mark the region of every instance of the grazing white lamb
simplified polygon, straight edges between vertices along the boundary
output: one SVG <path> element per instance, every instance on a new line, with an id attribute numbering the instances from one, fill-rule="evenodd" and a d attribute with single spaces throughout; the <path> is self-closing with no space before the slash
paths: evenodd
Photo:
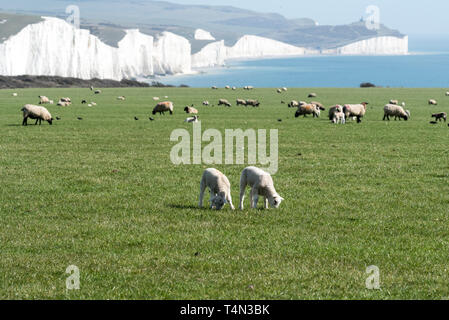
<path id="1" fill-rule="evenodd" d="M 202 177 L 200 186 L 200 190 L 199 207 L 203 207 L 204 191 L 205 193 L 206 188 L 210 188 L 210 208 L 218 210 L 222 209 L 226 203 L 230 203 L 229 204 L 232 210 L 236 210 L 232 203 L 231 192 L 231 186 L 229 181 L 227 177 L 222 173 L 218 169 L 210 168 L 205 170 Z"/>
<path id="2" fill-rule="evenodd" d="M 242 172 L 240 182 L 240 204 L 239 206 L 240 210 L 243 210 L 243 205 L 246 188 L 249 185 L 251 188 L 250 194 L 250 198 L 251 208 L 257 208 L 257 206 L 259 195 L 264 197 L 264 206 L 267 210 L 269 204 L 275 208 L 279 208 L 280 204 L 284 199 L 276 192 L 271 175 L 259 168 L 255 167 L 246 167 Z"/>

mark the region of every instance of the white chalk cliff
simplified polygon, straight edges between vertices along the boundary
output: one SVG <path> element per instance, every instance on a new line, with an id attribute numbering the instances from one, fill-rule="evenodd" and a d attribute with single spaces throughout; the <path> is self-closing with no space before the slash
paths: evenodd
<path id="1" fill-rule="evenodd" d="M 96 78 L 122 80 L 120 79 L 159 74 L 169 74 L 186 73 L 191 71 L 191 47 L 188 40 L 169 32 L 164 32 L 155 40 L 150 36 L 141 33 L 137 30 L 127 30 L 125 36 L 118 44 L 118 48 L 107 45 L 87 30 L 75 28 L 63 20 L 46 16 L 44 21 L 27 26 L 18 33 L 0 44 L 0 75 L 53 75 L 86 79 Z"/>
<path id="2" fill-rule="evenodd" d="M 207 40 L 212 41 L 216 40 L 211 34 L 211 33 L 202 29 L 197 29 L 194 36 L 195 40 Z"/>
<path id="3" fill-rule="evenodd" d="M 15 35 L 11 36 L 0 44 L 0 75 L 49 75 L 87 79 L 95 78 L 120 80 L 124 78 L 143 77 L 157 75 L 190 73 L 193 68 L 202 68 L 224 65 L 227 59 L 297 56 L 308 54 L 319 54 L 319 52 L 291 45 L 270 39 L 251 35 L 242 36 L 233 46 L 226 46 L 224 41 L 216 41 L 205 46 L 198 53 L 191 55 L 191 43 L 185 38 L 169 32 L 164 32 L 155 38 L 140 32 L 136 29 L 126 30 L 126 34 L 122 40 L 118 42 L 118 47 L 109 46 L 85 29 L 77 29 L 65 21 L 57 18 L 45 17 L 43 22 L 28 25 Z M 322 51 L 325 54 L 408 54 L 408 38 L 378 37 L 356 42 L 339 48 Z M 198 29 L 195 36 L 202 38 L 213 38 L 207 31 Z"/>
<path id="4" fill-rule="evenodd" d="M 324 50 L 323 53 L 326 54 L 353 55 L 403 55 L 408 53 L 408 35 L 402 38 L 387 36 L 382 37 L 378 37 L 360 41 L 352 43 L 342 47 L 334 49 Z"/>

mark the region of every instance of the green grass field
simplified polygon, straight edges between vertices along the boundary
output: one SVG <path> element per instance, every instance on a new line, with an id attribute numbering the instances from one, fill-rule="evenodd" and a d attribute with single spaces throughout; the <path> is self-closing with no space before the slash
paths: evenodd
<path id="1" fill-rule="evenodd" d="M 446 89 L 292 89 L 280 96 L 274 89 L 226 90 L 163 88 L 131 89 L 104 89 L 102 95 L 94 95 L 87 89 L 0 90 L 0 298 L 7 299 L 413 299 L 447 299 L 449 295 L 449 218 L 449 129 L 446 124 L 429 125 L 431 112 L 449 111 L 449 98 L 444 96 Z M 286 199 L 279 210 L 230 210 L 228 206 L 220 212 L 197 208 L 201 174 L 207 165 L 174 166 L 170 161 L 170 150 L 177 143 L 169 142 L 171 131 L 180 127 L 191 131 L 193 126 L 182 122 L 187 116 L 181 109 L 193 103 L 199 109 L 203 130 L 214 127 L 224 133 L 224 129 L 279 129 L 279 171 L 273 177 L 277 191 Z M 362 124 L 330 125 L 325 113 L 320 119 L 294 119 L 294 111 L 279 101 L 304 100 L 310 91 L 318 92 L 318 100 L 328 107 L 333 104 L 369 102 L 368 113 Z M 39 94 L 54 100 L 64 96 L 70 96 L 75 103 L 69 108 L 47 106 L 53 116 L 63 118 L 52 125 L 33 126 L 22 127 L 21 107 L 26 103 L 37 103 Z M 382 122 L 383 106 L 391 99 L 406 101 L 412 120 Z M 234 104 L 236 98 L 258 98 L 262 104 L 260 108 L 200 106 L 204 99 L 216 104 L 219 98 L 227 98 Z M 147 120 L 155 103 L 152 96 L 166 96 L 175 103 L 175 115 L 155 116 L 155 121 Z M 234 205 L 238 206 L 240 172 L 247 165 L 215 165 L 230 178 Z M 79 266 L 81 279 L 81 290 L 66 291 L 66 269 L 69 265 Z M 379 266 L 381 290 L 369 290 L 365 288 L 366 268 L 371 265 Z M 82 99 L 98 102 L 98 106 L 90 108 L 80 103 Z M 429 98 L 437 99 L 440 106 L 427 106 Z M 126 95 L 127 101 L 116 101 L 118 95 Z"/>

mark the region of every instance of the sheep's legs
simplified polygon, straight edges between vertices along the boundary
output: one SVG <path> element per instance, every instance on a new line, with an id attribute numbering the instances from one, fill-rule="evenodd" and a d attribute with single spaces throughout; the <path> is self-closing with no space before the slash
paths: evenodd
<path id="1" fill-rule="evenodd" d="M 204 180 L 202 180 L 200 186 L 200 192 L 199 203 L 199 207 L 202 208 L 203 206 L 204 193 L 206 188 L 206 185 Z"/>
<path id="2" fill-rule="evenodd" d="M 244 206 L 244 202 L 246 186 L 247 186 L 246 176 L 245 172 L 243 172 L 240 181 L 240 196 L 239 209 L 242 210 L 243 210 Z"/>
<path id="3" fill-rule="evenodd" d="M 27 121 L 28 117 L 24 117 L 22 124 L 23 126 L 27 126 Z"/>
<path id="4" fill-rule="evenodd" d="M 226 200 L 229 204 L 232 210 L 235 210 L 235 208 L 232 202 L 232 198 L 230 193 L 230 189 L 226 197 Z"/>
<path id="5" fill-rule="evenodd" d="M 258 193 L 256 188 L 254 187 L 253 187 L 250 192 L 250 196 L 251 208 L 257 208 L 258 198 Z"/>
<path id="6" fill-rule="evenodd" d="M 269 207 L 268 199 L 265 197 L 264 198 L 264 205 L 265 209 L 268 209 Z"/>

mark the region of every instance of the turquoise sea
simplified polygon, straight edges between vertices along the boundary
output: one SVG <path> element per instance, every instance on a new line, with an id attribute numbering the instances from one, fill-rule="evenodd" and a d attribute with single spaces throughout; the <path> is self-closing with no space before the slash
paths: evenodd
<path id="1" fill-rule="evenodd" d="M 213 85 L 221 87 L 228 85 L 240 87 L 247 85 L 258 87 L 357 87 L 363 82 L 371 82 L 378 86 L 389 87 L 449 87 L 449 39 L 437 37 L 433 38 L 410 38 L 410 54 L 405 56 L 317 56 L 239 61 L 229 61 L 225 67 L 202 70 L 201 74 L 163 77 L 156 79 L 166 84 L 180 85 L 184 84 L 194 87 L 209 87 Z"/>

